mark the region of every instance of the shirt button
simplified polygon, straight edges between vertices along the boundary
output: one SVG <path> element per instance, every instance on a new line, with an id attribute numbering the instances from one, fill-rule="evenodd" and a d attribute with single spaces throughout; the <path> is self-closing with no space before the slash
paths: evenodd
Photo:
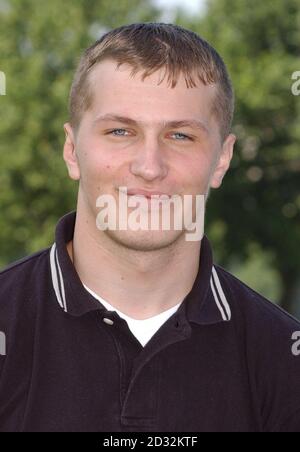
<path id="1" fill-rule="evenodd" d="M 103 318 L 103 322 L 109 325 L 113 325 L 114 323 L 111 319 L 105 318 Z"/>

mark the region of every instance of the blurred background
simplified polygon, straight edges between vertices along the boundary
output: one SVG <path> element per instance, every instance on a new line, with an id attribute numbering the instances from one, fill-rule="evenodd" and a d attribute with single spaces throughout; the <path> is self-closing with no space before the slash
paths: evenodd
<path id="1" fill-rule="evenodd" d="M 53 0 L 41 3 L 34 0 L 0 0 L 0 70 L 6 75 L 6 94 L 0 96 L 0 269 L 17 259 L 53 244 L 55 226 L 59 218 L 76 207 L 77 184 L 69 180 L 62 156 L 64 138 L 63 123 L 68 120 L 68 95 L 74 71 L 82 51 L 109 29 L 133 22 L 173 22 L 197 32 L 214 46 L 224 59 L 232 78 L 236 95 L 236 110 L 233 129 L 238 138 L 231 167 L 219 190 L 212 190 L 208 205 L 206 224 L 206 232 L 213 246 L 215 262 L 228 270 L 254 289 L 295 316 L 300 317 L 300 97 L 292 93 L 292 74 L 300 70 L 300 0 L 74 0 Z"/>

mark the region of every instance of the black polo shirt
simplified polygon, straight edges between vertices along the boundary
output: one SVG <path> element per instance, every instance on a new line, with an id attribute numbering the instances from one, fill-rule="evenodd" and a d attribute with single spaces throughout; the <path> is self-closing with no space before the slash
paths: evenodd
<path id="1" fill-rule="evenodd" d="M 0 273 L 0 330 L 6 336 L 6 354 L 0 357 L 0 431 L 69 432 L 259 432 L 300 431 L 300 358 L 293 334 L 300 329 L 300 323 L 213 262 L 212 250 L 207 236 L 203 236 L 198 274 L 192 289 L 178 309 L 143 347 L 130 331 L 126 321 L 115 312 L 109 311 L 84 288 L 69 257 L 66 246 L 73 236 L 76 212 L 70 212 L 59 221 L 53 246 L 12 264 Z"/>

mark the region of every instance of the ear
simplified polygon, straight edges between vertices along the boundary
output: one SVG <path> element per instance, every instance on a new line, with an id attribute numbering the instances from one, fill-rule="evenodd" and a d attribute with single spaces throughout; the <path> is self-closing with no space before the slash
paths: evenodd
<path id="1" fill-rule="evenodd" d="M 63 157 L 68 169 L 68 172 L 71 179 L 76 180 L 80 180 L 80 170 L 78 162 L 78 158 L 76 153 L 75 136 L 74 132 L 70 123 L 64 123 L 64 129 L 66 137 L 63 153 Z"/>
<path id="2" fill-rule="evenodd" d="M 230 133 L 225 140 L 222 145 L 221 151 L 218 156 L 215 169 L 211 177 L 210 186 L 212 188 L 219 188 L 226 173 L 230 166 L 231 158 L 232 160 L 234 144 L 236 140 L 236 136 Z"/>

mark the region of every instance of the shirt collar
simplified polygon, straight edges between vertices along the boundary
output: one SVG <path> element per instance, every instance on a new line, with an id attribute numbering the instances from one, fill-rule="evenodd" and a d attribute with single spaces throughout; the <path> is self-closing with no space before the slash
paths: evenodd
<path id="1" fill-rule="evenodd" d="M 57 301 L 63 310 L 67 313 L 74 316 L 80 316 L 92 311 L 101 310 L 106 311 L 106 308 L 87 291 L 83 285 L 69 256 L 66 245 L 73 237 L 76 218 L 76 211 L 72 211 L 61 218 L 56 226 L 55 241 L 50 250 L 50 261 L 51 275 L 53 287 Z M 231 312 L 229 304 L 224 292 L 222 286 L 216 267 L 213 263 L 213 257 L 211 245 L 205 234 L 202 239 L 198 273 L 191 291 L 185 298 L 178 310 L 178 313 L 185 313 L 188 320 L 202 325 L 230 321 L 231 317 Z"/>

